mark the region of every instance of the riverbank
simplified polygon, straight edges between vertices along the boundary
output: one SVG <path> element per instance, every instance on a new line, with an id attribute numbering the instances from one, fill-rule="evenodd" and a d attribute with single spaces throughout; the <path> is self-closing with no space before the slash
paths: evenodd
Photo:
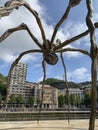
<path id="1" fill-rule="evenodd" d="M 72 120 L 70 121 L 70 125 L 69 125 L 67 120 L 53 120 L 41 121 L 40 120 L 39 125 L 37 121 L 20 121 L 14 122 L 16 121 L 12 122 L 0 122 L 0 130 L 88 130 L 89 120 L 87 119 L 83 119 L 85 120 Z M 95 130 L 98 130 L 98 119 L 96 119 L 95 128 Z"/>

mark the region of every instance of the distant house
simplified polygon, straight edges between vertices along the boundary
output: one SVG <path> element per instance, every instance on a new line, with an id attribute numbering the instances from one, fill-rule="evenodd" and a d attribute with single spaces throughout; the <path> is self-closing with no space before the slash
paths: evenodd
<path id="1" fill-rule="evenodd" d="M 43 95 L 42 108 L 45 109 L 57 109 L 58 107 L 58 90 L 55 88 L 49 85 L 45 85 L 43 89 L 41 84 L 37 84 L 39 85 L 35 87 L 34 90 L 35 93 L 34 94 L 35 101 L 34 105 L 38 107 L 38 102 L 36 101 L 41 100 L 42 100 L 42 92 L 43 90 Z"/>
<path id="2" fill-rule="evenodd" d="M 79 97 L 80 100 L 83 100 L 84 98 L 84 90 L 77 88 L 70 88 L 68 89 L 69 91 L 69 95 L 74 94 L 78 97 Z M 59 95 L 63 95 L 63 97 L 66 93 L 67 89 L 63 89 L 65 90 L 59 90 L 58 94 L 59 92 Z"/>

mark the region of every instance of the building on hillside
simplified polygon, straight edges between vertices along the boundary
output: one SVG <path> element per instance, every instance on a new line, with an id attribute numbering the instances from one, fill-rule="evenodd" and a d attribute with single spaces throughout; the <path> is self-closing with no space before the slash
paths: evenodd
<path id="1" fill-rule="evenodd" d="M 83 89 L 75 88 L 69 88 L 69 95 L 74 94 L 78 97 L 79 97 L 80 100 L 83 100 L 84 98 L 84 90 Z M 67 89 L 63 89 L 65 90 L 59 90 L 58 95 L 64 95 L 62 96 L 66 95 L 66 93 Z"/>
<path id="2" fill-rule="evenodd" d="M 86 85 L 82 87 L 84 90 L 84 94 L 91 94 L 92 86 L 91 82 L 90 84 Z M 96 88 L 98 91 L 98 80 L 97 83 L 97 88 Z M 98 97 L 98 94 L 97 95 Z"/>
<path id="3" fill-rule="evenodd" d="M 62 89 L 64 90 L 58 90 L 58 96 L 63 95 L 64 97 L 66 93 L 66 89 Z"/>
<path id="4" fill-rule="evenodd" d="M 84 90 L 77 88 L 70 88 L 69 90 L 69 94 L 74 94 L 78 97 L 79 97 L 80 100 L 83 100 L 84 98 Z"/>
<path id="5" fill-rule="evenodd" d="M 87 94 L 91 94 L 91 88 L 92 84 L 90 83 L 86 85 L 83 85 L 82 87 L 84 90 L 84 95 Z"/>
<path id="6" fill-rule="evenodd" d="M 84 94 L 88 94 L 91 95 L 91 87 L 88 87 L 84 89 Z"/>

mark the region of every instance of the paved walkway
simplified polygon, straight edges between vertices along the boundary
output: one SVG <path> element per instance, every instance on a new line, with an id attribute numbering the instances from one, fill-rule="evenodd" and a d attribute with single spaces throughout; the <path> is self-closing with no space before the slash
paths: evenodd
<path id="1" fill-rule="evenodd" d="M 27 121 L 11 122 L 0 122 L 0 130 L 88 130 L 88 125 L 89 121 L 84 119 L 85 120 L 71 120 L 71 121 L 69 126 L 67 120 L 57 120 L 53 121 L 55 120 L 47 121 L 40 121 L 38 125 L 36 121 Z M 98 120 L 96 120 L 95 129 L 96 130 L 98 130 Z"/>

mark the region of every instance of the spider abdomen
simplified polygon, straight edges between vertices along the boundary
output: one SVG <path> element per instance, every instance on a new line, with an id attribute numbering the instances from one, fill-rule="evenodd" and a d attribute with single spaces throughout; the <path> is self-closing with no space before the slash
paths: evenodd
<path id="1" fill-rule="evenodd" d="M 48 52 L 50 53 L 45 53 L 44 56 L 46 62 L 51 65 L 55 65 L 58 61 L 58 56 L 53 52 Z"/>

